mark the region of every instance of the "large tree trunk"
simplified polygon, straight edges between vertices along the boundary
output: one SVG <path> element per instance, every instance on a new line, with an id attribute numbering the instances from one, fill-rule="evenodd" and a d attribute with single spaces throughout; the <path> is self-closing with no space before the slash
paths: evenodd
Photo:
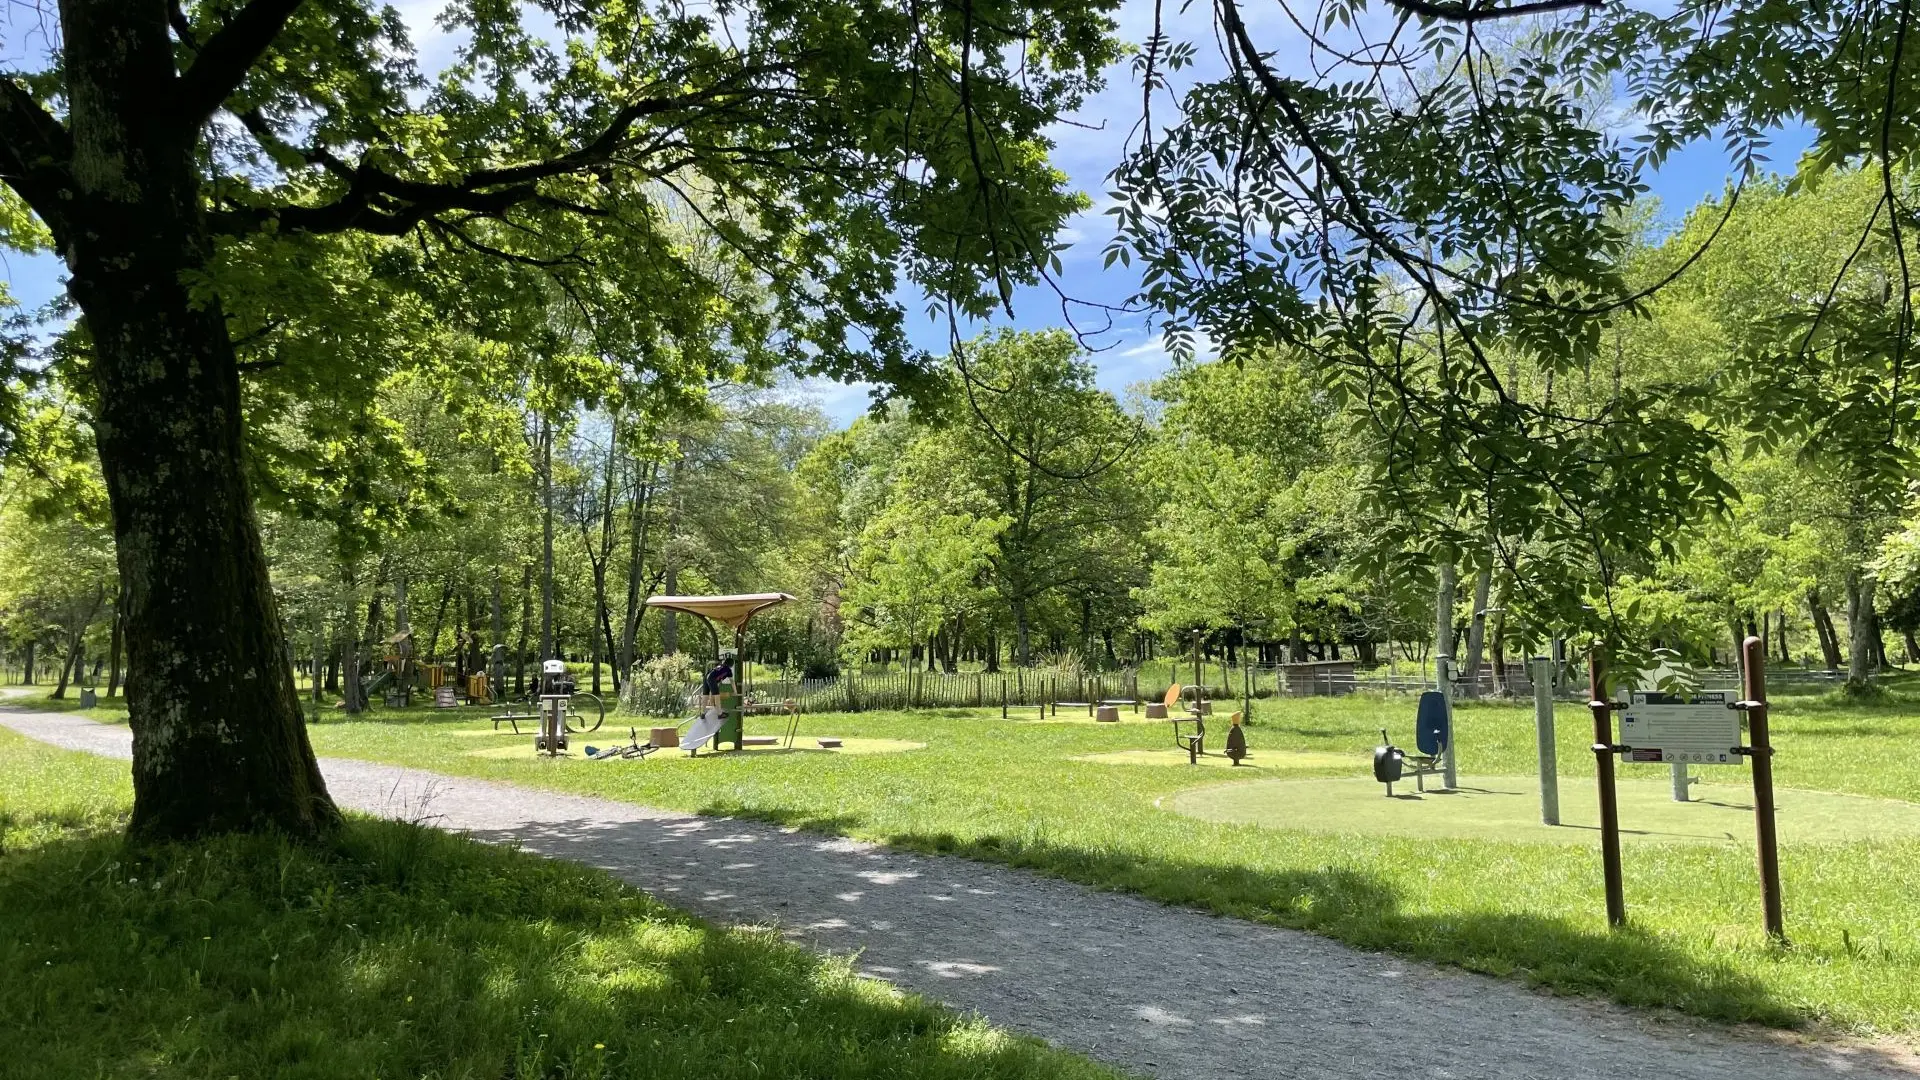
<path id="1" fill-rule="evenodd" d="M 153 839 L 272 827 L 303 838 L 329 831 L 339 820 L 308 742 L 245 475 L 239 373 L 218 297 L 188 294 L 210 255 L 195 164 L 199 124 L 183 123 L 175 110 L 174 52 L 163 6 L 103 0 L 65 0 L 60 11 L 73 153 L 63 253 L 94 350 L 92 371 L 99 402 L 93 427 L 112 511 L 119 569 L 127 588 L 128 703 L 133 740 L 133 835 Z"/>
<path id="2" fill-rule="evenodd" d="M 32 686 L 36 684 L 35 664 L 37 643 L 30 638 L 26 643 L 24 653 L 23 685 Z"/>

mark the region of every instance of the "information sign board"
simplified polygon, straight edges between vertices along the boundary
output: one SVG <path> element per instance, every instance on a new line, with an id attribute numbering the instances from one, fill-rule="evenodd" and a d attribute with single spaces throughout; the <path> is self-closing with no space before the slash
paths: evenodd
<path id="1" fill-rule="evenodd" d="M 1727 691 L 1718 691 L 1687 694 L 1666 694 L 1648 691 L 1632 691 L 1626 708 L 1620 715 L 1620 741 L 1631 749 L 1625 756 L 1630 762 L 1661 762 L 1695 764 L 1739 764 L 1742 758 L 1735 750 L 1741 743 L 1741 719 L 1739 711 L 1728 707 L 1731 699 Z"/>

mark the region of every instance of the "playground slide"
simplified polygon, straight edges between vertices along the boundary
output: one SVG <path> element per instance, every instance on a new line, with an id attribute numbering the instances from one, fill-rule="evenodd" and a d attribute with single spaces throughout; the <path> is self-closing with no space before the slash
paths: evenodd
<path id="1" fill-rule="evenodd" d="M 724 720 L 724 715 L 718 706 L 709 706 L 698 720 L 694 722 L 683 737 L 680 744 L 681 749 L 691 751 L 697 750 L 718 731 Z"/>

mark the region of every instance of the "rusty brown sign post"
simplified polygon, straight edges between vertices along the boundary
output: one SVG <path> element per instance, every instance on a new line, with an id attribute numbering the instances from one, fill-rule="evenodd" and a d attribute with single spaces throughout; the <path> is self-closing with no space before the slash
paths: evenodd
<path id="1" fill-rule="evenodd" d="M 1600 818 L 1601 848 L 1608 920 L 1613 927 L 1626 923 L 1614 757 L 1621 754 L 1631 761 L 1684 761 L 1692 759 L 1736 763 L 1743 757 L 1752 761 L 1757 852 L 1765 931 L 1772 940 L 1785 942 L 1779 870 L 1768 711 L 1765 693 L 1765 652 L 1759 637 L 1748 637 L 1742 642 L 1743 680 L 1741 700 L 1720 705 L 1710 699 L 1680 708 L 1726 708 L 1744 711 L 1747 721 L 1747 746 L 1733 746 L 1711 755 L 1678 756 L 1671 746 L 1635 746 L 1615 741 L 1613 714 L 1617 706 L 1607 689 L 1604 651 L 1596 645 L 1590 656 L 1589 707 L 1593 717 Z M 1655 700 L 1659 695 L 1634 695 L 1634 701 Z M 1723 738 L 1734 738 L 1732 727 L 1723 728 Z"/>

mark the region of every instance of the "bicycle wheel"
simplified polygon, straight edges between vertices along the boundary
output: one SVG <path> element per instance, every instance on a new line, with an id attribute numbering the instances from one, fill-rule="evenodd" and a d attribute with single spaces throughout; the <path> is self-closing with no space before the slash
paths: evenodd
<path id="1" fill-rule="evenodd" d="M 589 692 L 580 692 L 572 695 L 567 702 L 564 721 L 568 731 L 579 733 L 593 732 L 601 728 L 605 715 L 605 705 L 601 698 Z"/>

